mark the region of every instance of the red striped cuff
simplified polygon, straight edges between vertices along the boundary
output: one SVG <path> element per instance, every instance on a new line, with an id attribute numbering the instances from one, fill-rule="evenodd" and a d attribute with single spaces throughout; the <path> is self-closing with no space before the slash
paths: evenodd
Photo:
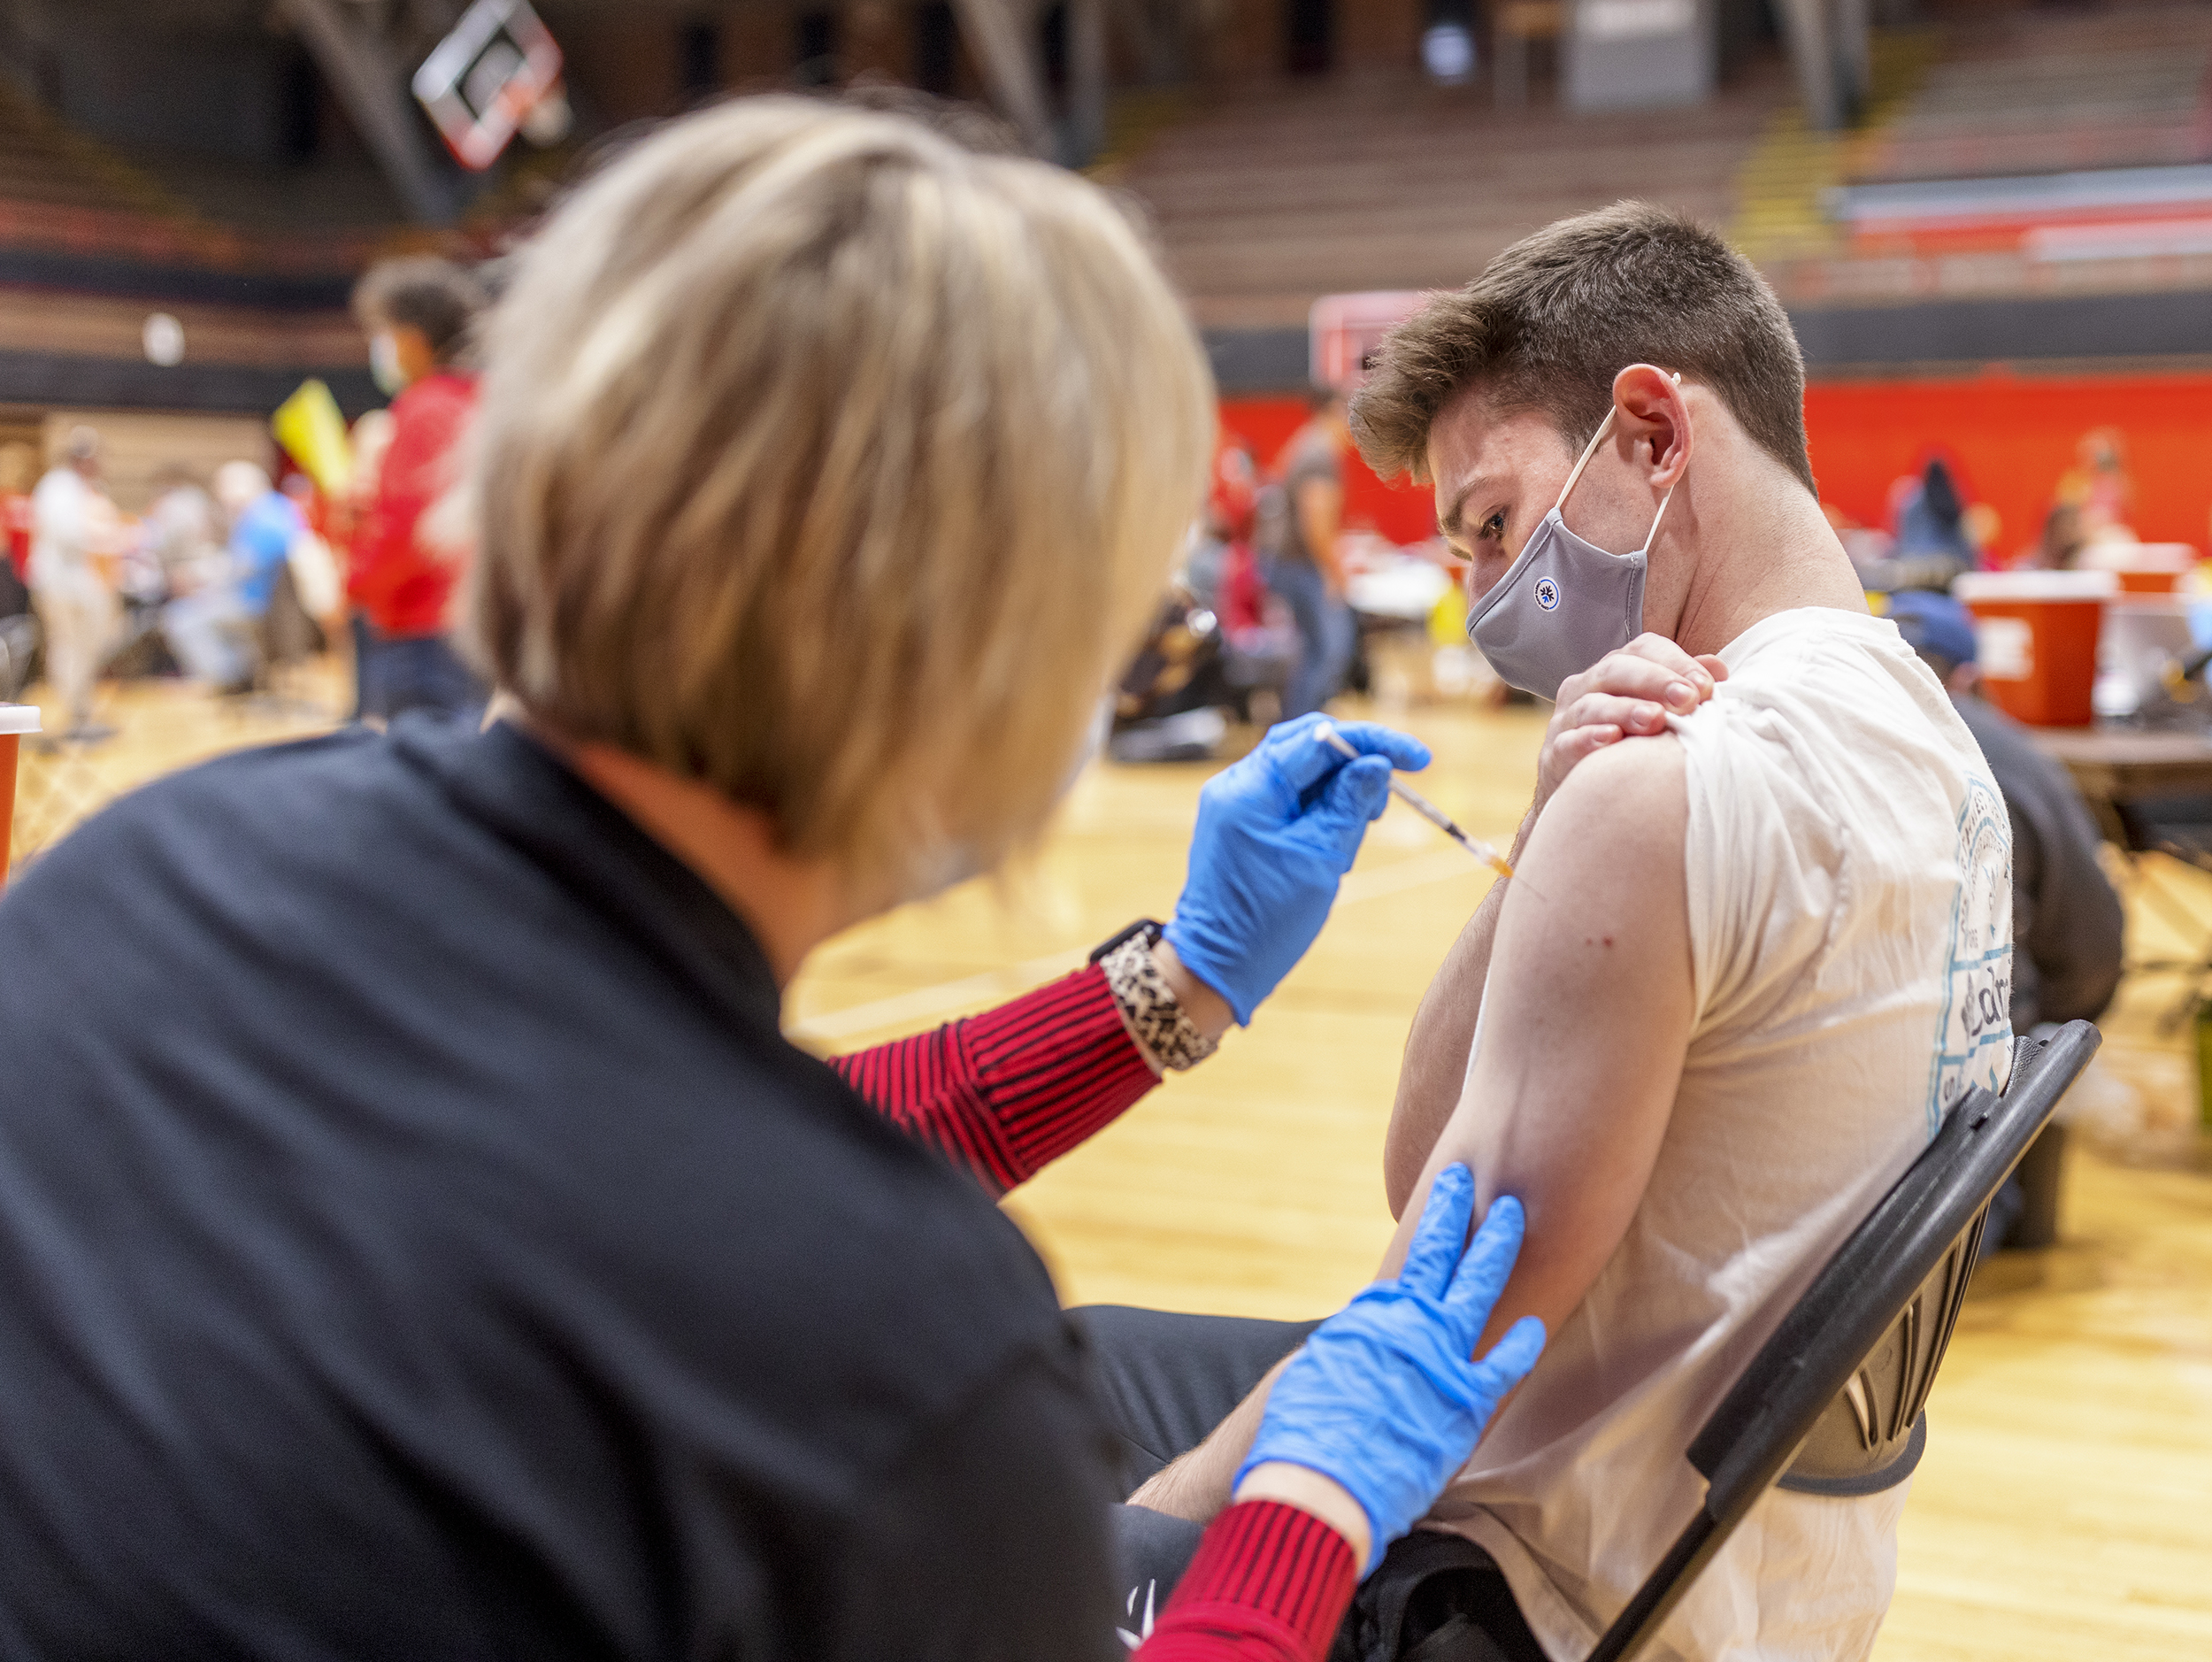
<path id="1" fill-rule="evenodd" d="M 833 1058 L 832 1064 L 851 1086 L 903 1130 L 938 1149 L 995 1195 L 1006 1192 L 1111 1122 L 1158 1082 L 1125 1025 L 1103 972 L 1094 965 L 981 1014 L 899 1041 Z"/>
<path id="2" fill-rule="evenodd" d="M 1159 1082 L 1157 1076 L 1128 1032 L 1102 969 L 1092 966 L 957 1025 L 957 1041 L 1025 1179 L 1084 1142 L 1118 1118 Z"/>
<path id="3" fill-rule="evenodd" d="M 1270 1500 L 1233 1504 L 1210 1527 L 1153 1635 L 1139 1653 L 1145 1662 L 1211 1662 L 1232 1658 L 1257 1662 L 1323 1662 L 1356 1589 L 1359 1575 L 1349 1544 L 1323 1520 L 1298 1508 Z"/>

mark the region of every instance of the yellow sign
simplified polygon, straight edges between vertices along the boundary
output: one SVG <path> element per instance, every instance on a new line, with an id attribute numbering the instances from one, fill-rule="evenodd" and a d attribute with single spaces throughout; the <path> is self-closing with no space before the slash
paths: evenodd
<path id="1" fill-rule="evenodd" d="M 349 483 L 353 468 L 352 451 L 345 420 L 327 385 L 319 379 L 309 379 L 276 410 L 271 423 L 273 433 L 287 452 L 308 473 L 326 498 L 342 496 Z"/>

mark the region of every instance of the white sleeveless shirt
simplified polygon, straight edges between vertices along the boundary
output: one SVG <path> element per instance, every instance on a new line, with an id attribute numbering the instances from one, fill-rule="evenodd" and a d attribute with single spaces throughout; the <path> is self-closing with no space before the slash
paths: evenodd
<path id="1" fill-rule="evenodd" d="M 1967 1083 L 2001 1088 L 2010 1069 L 2010 836 L 2006 807 L 1978 749 L 1940 685 L 1886 620 L 1833 609 L 1797 609 L 1765 619 L 1722 650 L 1730 673 L 1706 707 L 1675 725 L 1686 762 L 1686 874 L 1696 1014 L 1684 1071 L 1650 1182 L 1619 1247 L 1430 1519 L 1479 1543 L 1497 1559 L 1531 1627 L 1556 1662 L 1578 1661 L 1694 1513 L 1703 1484 L 1684 1458 L 1690 1438 L 1827 1258 L 1924 1148 Z M 1760 1501 L 1663 1627 L 1648 1656 L 1701 1662 L 1839 1662 L 1868 1654 L 1893 1590 L 1903 1487 L 1847 1500 L 1774 1489 Z"/>

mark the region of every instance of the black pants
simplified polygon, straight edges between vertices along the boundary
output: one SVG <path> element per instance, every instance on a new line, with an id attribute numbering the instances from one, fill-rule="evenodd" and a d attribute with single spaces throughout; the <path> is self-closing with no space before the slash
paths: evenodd
<path id="1" fill-rule="evenodd" d="M 1069 1312 L 1089 1340 L 1094 1389 L 1120 1450 L 1119 1489 L 1128 1494 L 1205 1437 L 1283 1357 L 1294 1350 L 1318 1324 L 1180 1314 L 1115 1306 L 1090 1306 Z M 1375 1573 L 1365 1580 L 1340 1631 L 1330 1662 L 1547 1662 L 1546 1655 L 1519 1615 L 1502 1572 L 1483 1550 L 1455 1535 L 1417 1531 L 1394 1544 Z M 1117 1506 L 1113 1531 L 1124 1580 L 1124 1627 L 1141 1638 L 1194 1556 L 1203 1527 L 1139 1506 Z"/>

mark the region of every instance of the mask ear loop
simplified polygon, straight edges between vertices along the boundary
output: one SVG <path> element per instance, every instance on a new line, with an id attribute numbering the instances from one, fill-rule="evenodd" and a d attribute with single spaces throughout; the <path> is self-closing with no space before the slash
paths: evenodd
<path id="1" fill-rule="evenodd" d="M 1654 543 L 1666 511 L 1679 483 L 1678 478 L 1675 485 L 1671 486 L 1659 506 L 1651 528 L 1642 547 L 1639 551 L 1640 556 L 1647 558 Z"/>
<path id="2" fill-rule="evenodd" d="M 1611 428 L 1617 409 L 1611 408 L 1581 455 L 1563 488 L 1553 512 L 1561 512 L 1568 496 L 1594 457 L 1600 444 Z M 1647 558 L 1655 542 L 1666 510 L 1679 482 L 1679 478 L 1663 498 L 1646 541 L 1639 551 L 1639 556 Z M 1671 379 L 1678 387 L 1681 383 L 1680 372 L 1671 372 Z"/>
<path id="3" fill-rule="evenodd" d="M 1617 413 L 1617 408 L 1609 408 L 1607 414 L 1571 473 L 1555 504 L 1554 512 L 1563 510 L 1565 500 L 1595 454 L 1599 446 L 1611 428 Z"/>
<path id="4" fill-rule="evenodd" d="M 1640 556 L 1647 559 L 1668 507 L 1680 482 L 1679 475 L 1674 485 L 1671 485 L 1658 507 L 1652 527 L 1640 552 Z M 1673 372 L 1671 378 L 1677 387 L 1681 384 L 1680 372 Z"/>

